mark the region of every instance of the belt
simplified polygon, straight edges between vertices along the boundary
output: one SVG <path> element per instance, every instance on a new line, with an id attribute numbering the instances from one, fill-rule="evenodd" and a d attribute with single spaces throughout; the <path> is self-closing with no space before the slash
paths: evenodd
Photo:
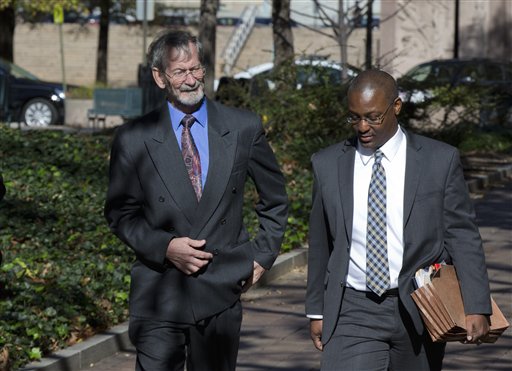
<path id="1" fill-rule="evenodd" d="M 399 296 L 399 292 L 398 288 L 394 288 L 386 291 L 381 297 L 383 296 L 390 297 L 397 297 Z"/>
<path id="2" fill-rule="evenodd" d="M 394 288 L 386 291 L 380 296 L 380 298 L 393 297 L 397 297 L 399 296 L 399 292 L 398 288 Z M 360 293 L 364 293 L 372 296 L 379 297 L 379 296 L 372 291 L 365 291 L 357 290 L 353 288 L 349 287 L 346 287 L 346 288 L 354 291 Z"/>

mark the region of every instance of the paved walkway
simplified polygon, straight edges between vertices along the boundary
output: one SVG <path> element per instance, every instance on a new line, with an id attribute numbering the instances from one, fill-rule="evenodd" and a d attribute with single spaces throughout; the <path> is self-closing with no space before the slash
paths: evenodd
<path id="1" fill-rule="evenodd" d="M 279 370 L 302 371 L 319 369 L 320 352 L 316 351 L 309 339 L 308 322 L 304 316 L 304 300 L 306 281 L 305 269 L 297 269 L 277 280 L 267 287 L 254 290 L 244 297 L 244 315 L 237 371 Z M 482 196 L 475 195 L 475 200 L 480 231 L 483 237 L 493 297 L 512 324 L 512 277 L 512 179 L 505 184 L 497 185 Z M 448 343 L 443 370 L 512 370 L 512 329 L 509 328 L 495 344 L 484 344 L 479 346 L 456 343 Z M 118 353 L 92 366 L 87 370 L 104 371 L 133 371 L 135 357 L 132 349 L 125 352 Z"/>

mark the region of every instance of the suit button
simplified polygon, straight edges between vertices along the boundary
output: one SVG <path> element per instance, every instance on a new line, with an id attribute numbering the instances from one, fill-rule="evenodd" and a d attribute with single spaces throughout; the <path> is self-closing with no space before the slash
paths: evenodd
<path id="1" fill-rule="evenodd" d="M 213 251 L 213 255 L 215 255 L 215 256 L 219 255 L 219 250 L 218 249 L 214 249 Z"/>
<path id="2" fill-rule="evenodd" d="M 170 227 L 169 231 L 171 232 L 175 231 L 175 228 L 174 227 Z"/>
<path id="3" fill-rule="evenodd" d="M 221 225 L 225 225 L 226 223 L 226 219 L 222 219 L 220 222 Z"/>
<path id="4" fill-rule="evenodd" d="M 160 202 L 165 202 L 165 198 L 161 196 L 160 196 L 158 200 Z"/>
<path id="5" fill-rule="evenodd" d="M 237 193 L 237 188 L 235 187 L 232 188 L 232 193 L 235 194 Z"/>

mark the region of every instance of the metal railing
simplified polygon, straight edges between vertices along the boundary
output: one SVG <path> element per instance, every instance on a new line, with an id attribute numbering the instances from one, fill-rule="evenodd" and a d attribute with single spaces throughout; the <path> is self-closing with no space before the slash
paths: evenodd
<path id="1" fill-rule="evenodd" d="M 223 70 L 224 74 L 229 75 L 233 67 L 235 62 L 240 54 L 243 47 L 251 32 L 254 27 L 257 9 L 256 5 L 251 5 L 244 8 L 241 17 L 241 21 L 234 30 L 223 52 L 223 61 L 224 59 Z"/>

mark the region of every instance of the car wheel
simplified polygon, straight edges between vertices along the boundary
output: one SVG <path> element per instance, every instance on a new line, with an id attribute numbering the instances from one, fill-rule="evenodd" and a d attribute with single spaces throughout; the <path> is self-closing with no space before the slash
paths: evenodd
<path id="1" fill-rule="evenodd" d="M 44 127 L 55 124 L 58 115 L 56 109 L 49 101 L 44 99 L 37 98 L 29 101 L 24 107 L 22 113 L 22 120 L 30 127 Z"/>

